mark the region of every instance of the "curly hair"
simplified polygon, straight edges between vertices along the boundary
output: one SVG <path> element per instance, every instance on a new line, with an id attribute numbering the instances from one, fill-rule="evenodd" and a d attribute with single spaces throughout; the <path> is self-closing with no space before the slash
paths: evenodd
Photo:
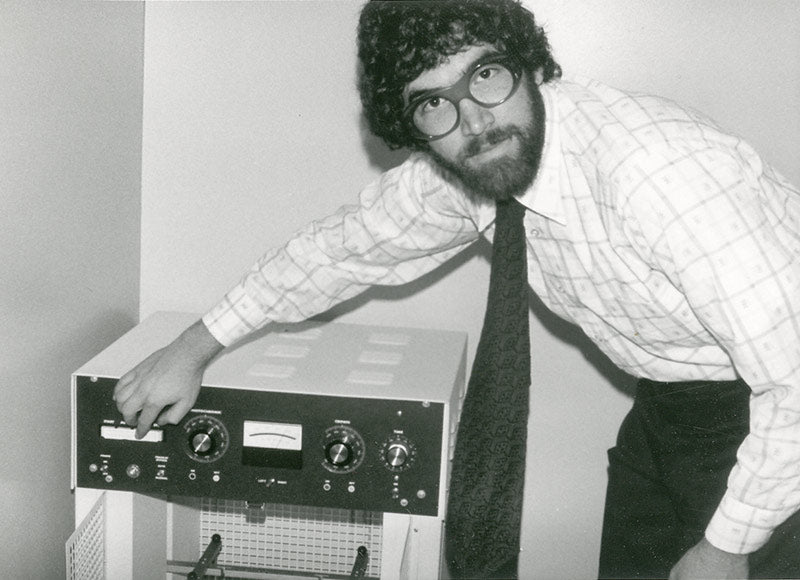
<path id="1" fill-rule="evenodd" d="M 561 69 L 554 59 L 544 31 L 536 22 L 533 14 L 521 5 L 519 0 L 371 0 L 362 10 L 358 28 L 359 88 L 362 105 L 370 130 L 393 149 L 418 145 L 402 122 L 403 92 L 406 85 L 425 71 L 437 67 L 449 57 L 469 46 L 483 43 L 493 45 L 513 58 L 522 69 L 530 74 L 541 67 L 545 82 L 561 76 Z"/>

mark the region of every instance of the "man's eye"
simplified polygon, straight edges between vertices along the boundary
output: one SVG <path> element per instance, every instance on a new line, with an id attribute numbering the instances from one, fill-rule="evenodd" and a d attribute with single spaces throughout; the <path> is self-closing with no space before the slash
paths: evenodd
<path id="1" fill-rule="evenodd" d="M 431 97 L 423 102 L 420 107 L 420 110 L 424 113 L 431 112 L 441 106 L 444 100 L 440 97 Z"/>
<path id="2" fill-rule="evenodd" d="M 499 70 L 496 67 L 488 66 L 479 70 L 478 73 L 479 78 L 483 80 L 489 79 L 498 74 Z"/>

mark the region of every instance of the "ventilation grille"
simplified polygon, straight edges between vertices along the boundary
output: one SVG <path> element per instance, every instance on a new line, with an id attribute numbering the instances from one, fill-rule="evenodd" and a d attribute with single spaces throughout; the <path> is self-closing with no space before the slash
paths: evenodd
<path id="1" fill-rule="evenodd" d="M 210 498 L 202 498 L 201 505 L 199 549 L 201 554 L 215 533 L 222 537 L 222 550 L 217 561 L 218 565 L 308 573 L 349 575 L 352 570 L 359 546 L 367 547 L 369 558 L 366 576 L 378 578 L 381 572 L 382 513 L 272 504 L 265 504 L 259 507 L 249 507 L 245 502 Z"/>
<path id="2" fill-rule="evenodd" d="M 103 580 L 105 576 L 105 493 L 103 493 L 79 527 L 75 530 L 66 543 L 66 571 L 68 580 Z"/>

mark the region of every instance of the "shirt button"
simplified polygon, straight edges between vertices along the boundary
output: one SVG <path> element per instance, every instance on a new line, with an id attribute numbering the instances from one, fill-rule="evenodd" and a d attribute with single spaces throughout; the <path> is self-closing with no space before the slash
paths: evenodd
<path id="1" fill-rule="evenodd" d="M 541 231 L 538 229 L 535 228 L 530 230 L 530 235 L 533 237 L 537 237 L 537 238 L 541 235 Z"/>

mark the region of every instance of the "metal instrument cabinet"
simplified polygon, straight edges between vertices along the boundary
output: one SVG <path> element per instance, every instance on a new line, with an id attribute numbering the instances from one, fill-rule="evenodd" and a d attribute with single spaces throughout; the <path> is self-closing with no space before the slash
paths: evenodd
<path id="1" fill-rule="evenodd" d="M 179 425 L 155 426 L 145 438 L 137 441 L 132 428 L 125 425 L 110 396 L 117 379 L 147 355 L 168 343 L 198 317 L 192 314 L 163 312 L 152 315 L 72 375 L 72 486 L 75 494 L 76 530 L 67 543 L 67 573 L 70 578 L 148 579 L 188 577 L 217 533 L 222 540 L 218 555 L 204 573 L 213 578 L 415 578 L 427 580 L 443 575 L 442 542 L 448 470 L 465 376 L 466 334 L 456 332 L 316 322 L 273 326 L 225 352 L 208 367 L 198 400 Z"/>

